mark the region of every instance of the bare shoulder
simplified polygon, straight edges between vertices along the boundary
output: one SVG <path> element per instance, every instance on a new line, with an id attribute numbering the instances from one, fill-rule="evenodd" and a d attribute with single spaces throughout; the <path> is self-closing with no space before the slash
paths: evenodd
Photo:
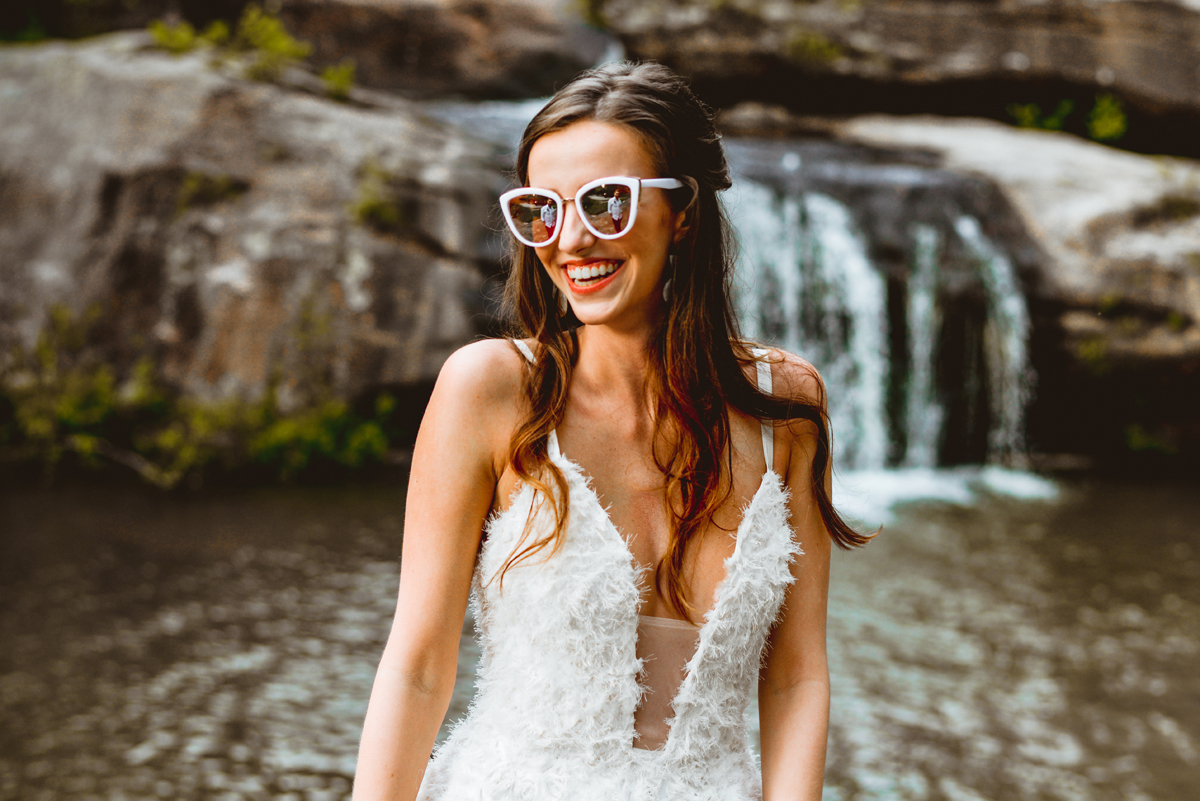
<path id="1" fill-rule="evenodd" d="M 492 402 L 515 401 L 519 395 L 524 359 L 511 342 L 503 339 L 487 339 L 474 342 L 460 348 L 451 354 L 441 369 L 437 382 L 438 388 L 464 395 L 466 400 L 487 404 Z"/>
<path id="2" fill-rule="evenodd" d="M 440 372 L 422 423 L 441 433 L 439 440 L 454 437 L 457 442 L 473 441 L 479 449 L 479 456 L 495 463 L 501 460 L 521 413 L 524 358 L 508 340 L 490 339 L 475 342 L 458 349 L 445 362 Z"/>

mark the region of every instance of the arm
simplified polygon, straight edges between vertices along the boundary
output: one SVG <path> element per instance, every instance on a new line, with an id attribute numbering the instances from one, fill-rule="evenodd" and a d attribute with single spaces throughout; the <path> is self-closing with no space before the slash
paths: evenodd
<path id="1" fill-rule="evenodd" d="M 825 529 L 812 489 L 812 458 L 817 448 L 816 427 L 804 420 L 777 427 L 776 441 L 783 445 L 775 461 L 786 460 L 783 476 L 791 494 L 790 507 L 792 525 L 803 552 L 791 566 L 796 579 L 785 599 L 784 611 L 771 636 L 767 660 L 760 675 L 759 698 L 764 801 L 817 801 L 822 795 L 828 731 L 830 688 L 826 649 L 826 615 L 832 540 Z M 772 366 L 778 394 L 790 393 L 793 397 L 822 398 L 823 388 L 814 368 L 793 356 L 783 355 L 783 361 Z M 822 478 L 827 492 L 831 489 L 831 468 Z"/>
<path id="2" fill-rule="evenodd" d="M 417 436 L 407 495 L 398 601 L 391 631 L 373 685 L 360 746 L 353 795 L 355 801 L 373 799 L 414 800 L 454 687 L 460 636 L 484 520 L 492 504 L 497 479 L 504 466 L 508 435 L 515 421 L 520 359 L 505 342 L 478 342 L 453 354 L 441 371 Z"/>

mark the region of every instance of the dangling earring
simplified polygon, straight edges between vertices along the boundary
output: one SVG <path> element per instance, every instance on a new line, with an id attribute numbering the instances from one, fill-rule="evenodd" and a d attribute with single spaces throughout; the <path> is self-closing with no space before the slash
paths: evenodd
<path id="1" fill-rule="evenodd" d="M 670 302 L 672 278 L 668 278 L 664 283 L 662 293 L 663 302 Z M 668 267 L 672 277 L 675 273 L 677 260 L 674 254 L 668 255 Z"/>
<path id="2" fill-rule="evenodd" d="M 569 310 L 569 304 L 565 293 L 560 290 L 558 293 L 558 307 L 560 316 L 566 316 Z"/>

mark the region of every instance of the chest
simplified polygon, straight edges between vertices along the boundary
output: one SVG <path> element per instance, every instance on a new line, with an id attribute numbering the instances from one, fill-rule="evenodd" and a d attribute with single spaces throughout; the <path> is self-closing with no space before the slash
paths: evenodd
<path id="1" fill-rule="evenodd" d="M 641 614 L 662 617 L 678 617 L 653 580 L 653 569 L 670 550 L 676 526 L 671 510 L 668 483 L 659 465 L 671 457 L 672 446 L 660 443 L 657 462 L 653 450 L 654 432 L 648 424 L 640 425 L 616 415 L 570 409 L 556 432 L 562 455 L 580 468 L 610 522 L 625 542 L 635 567 L 644 569 Z M 684 554 L 682 575 L 689 603 L 700 612 L 712 608 L 718 588 L 726 574 L 725 562 L 734 552 L 737 531 L 745 509 L 757 491 L 766 468 L 758 422 L 740 416 L 731 418 L 732 469 L 726 470 L 717 496 L 721 503 L 713 517 L 691 540 Z"/>

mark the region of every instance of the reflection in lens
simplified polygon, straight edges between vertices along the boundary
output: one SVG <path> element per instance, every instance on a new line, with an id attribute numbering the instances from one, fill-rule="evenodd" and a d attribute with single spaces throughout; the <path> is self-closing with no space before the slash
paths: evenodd
<path id="1" fill-rule="evenodd" d="M 551 197 L 535 194 L 523 194 L 509 200 L 509 209 L 513 224 L 520 236 L 537 243 L 548 241 L 553 235 L 558 215 L 557 204 Z"/>
<path id="2" fill-rule="evenodd" d="M 623 233 L 628 224 L 631 204 L 631 190 L 627 186 L 620 184 L 605 184 L 589 190 L 582 200 L 581 209 L 590 225 L 600 234 L 609 235 Z"/>

